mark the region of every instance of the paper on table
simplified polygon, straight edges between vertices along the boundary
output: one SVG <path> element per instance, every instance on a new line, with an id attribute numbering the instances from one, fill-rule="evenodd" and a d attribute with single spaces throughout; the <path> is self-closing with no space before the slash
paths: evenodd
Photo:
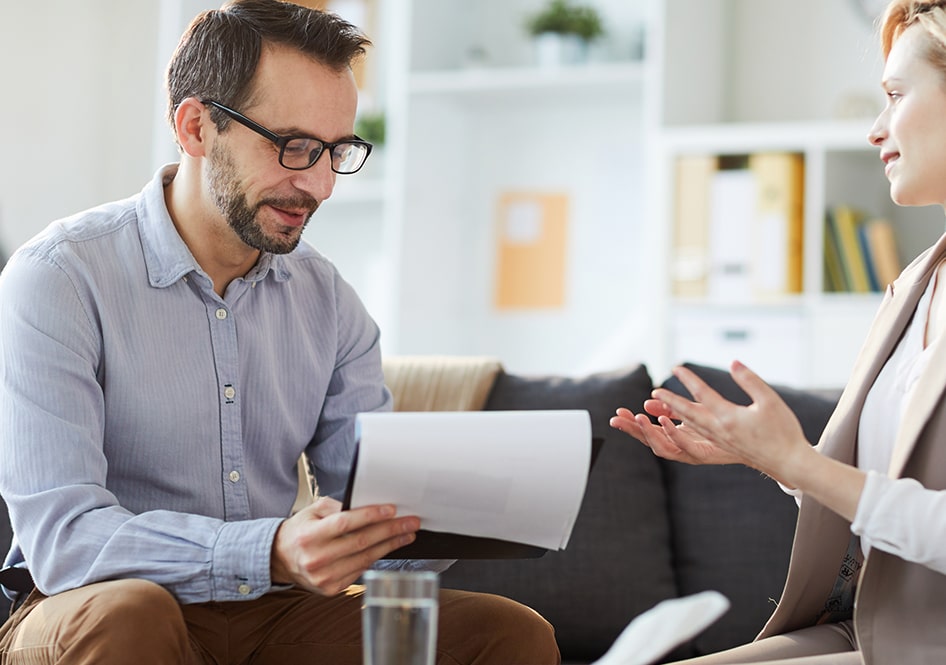
<path id="1" fill-rule="evenodd" d="M 356 437 L 359 447 L 350 507 L 393 502 L 401 515 L 419 515 L 422 529 L 505 540 L 554 549 L 566 547 L 584 495 L 591 457 L 591 426 L 588 411 L 557 410 L 551 411 L 390 412 L 360 413 L 356 419 Z"/>
<path id="2" fill-rule="evenodd" d="M 729 609 L 730 601 L 718 591 L 705 591 L 688 596 L 662 601 L 651 609 L 635 618 L 621 633 L 606 654 L 592 665 L 648 665 L 655 662 L 677 646 L 699 634 Z"/>

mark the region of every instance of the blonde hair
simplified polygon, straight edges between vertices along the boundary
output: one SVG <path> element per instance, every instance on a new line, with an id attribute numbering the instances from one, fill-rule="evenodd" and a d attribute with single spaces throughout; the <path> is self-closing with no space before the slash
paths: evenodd
<path id="1" fill-rule="evenodd" d="M 884 59 L 888 57 L 893 45 L 906 29 L 918 24 L 927 36 L 924 56 L 933 64 L 940 69 L 946 80 L 946 0 L 892 0 L 888 6 L 881 21 L 880 30 L 881 47 Z"/>

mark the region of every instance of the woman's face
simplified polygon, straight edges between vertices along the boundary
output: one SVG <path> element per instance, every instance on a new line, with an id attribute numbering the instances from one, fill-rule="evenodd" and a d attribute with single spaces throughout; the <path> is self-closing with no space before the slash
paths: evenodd
<path id="1" fill-rule="evenodd" d="M 946 205 L 946 73 L 935 67 L 924 55 L 929 43 L 926 33 L 917 25 L 913 25 L 902 33 L 893 46 L 886 61 L 882 84 L 887 99 L 885 107 L 875 122 L 869 135 L 870 142 L 880 148 L 880 158 L 884 163 L 893 201 L 900 205 L 920 206 L 934 204 Z"/>

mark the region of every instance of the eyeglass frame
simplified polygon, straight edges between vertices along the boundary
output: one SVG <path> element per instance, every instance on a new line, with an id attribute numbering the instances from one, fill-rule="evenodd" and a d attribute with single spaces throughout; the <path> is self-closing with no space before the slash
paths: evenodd
<path id="1" fill-rule="evenodd" d="M 352 138 L 336 142 L 328 142 L 315 137 L 302 135 L 280 135 L 270 130 L 237 111 L 226 106 L 214 100 L 200 100 L 205 105 L 209 105 L 220 110 L 232 119 L 274 143 L 279 149 L 278 161 L 281 166 L 289 170 L 298 171 L 306 170 L 314 166 L 326 150 L 331 155 L 336 147 L 347 144 L 354 144 L 364 146 L 366 150 L 365 157 L 358 169 L 351 171 L 345 171 L 341 172 L 336 169 L 330 156 L 330 167 L 333 172 L 342 175 L 351 175 L 361 170 L 371 153 L 373 145 L 354 134 Z M 310 141 L 316 141 L 323 146 L 315 159 L 309 165 L 302 167 L 287 166 L 283 161 L 284 152 L 290 140 L 302 139 Z"/>

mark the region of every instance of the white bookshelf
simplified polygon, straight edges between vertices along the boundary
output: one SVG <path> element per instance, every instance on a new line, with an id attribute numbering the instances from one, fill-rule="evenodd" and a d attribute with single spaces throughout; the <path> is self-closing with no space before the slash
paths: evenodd
<path id="1" fill-rule="evenodd" d="M 773 151 L 800 153 L 805 164 L 803 293 L 765 299 L 751 298 L 738 303 L 672 297 L 669 281 L 666 288 L 664 364 L 668 366 L 685 360 L 723 366 L 738 357 L 771 381 L 806 387 L 838 387 L 844 384 L 880 299 L 880 294 L 825 293 L 823 269 L 825 211 L 833 205 L 848 203 L 873 216 L 889 218 L 897 230 L 901 262 L 905 264 L 943 232 L 943 214 L 937 209 L 900 209 L 891 203 L 878 152 L 866 138 L 882 101 L 879 85 L 880 62 L 873 31 L 851 4 L 840 0 L 799 0 L 793 4 L 770 0 L 704 0 L 697 9 L 691 0 L 664 0 L 664 50 L 660 56 L 662 76 L 659 154 L 654 210 L 663 227 L 673 233 L 675 161 L 679 155 L 694 154 L 730 156 Z M 693 10 L 701 13 L 700 21 L 680 22 L 679 17 Z M 701 72 L 693 86 L 686 86 L 685 71 Z M 663 246 L 669 256 L 673 251 L 669 237 Z"/>

